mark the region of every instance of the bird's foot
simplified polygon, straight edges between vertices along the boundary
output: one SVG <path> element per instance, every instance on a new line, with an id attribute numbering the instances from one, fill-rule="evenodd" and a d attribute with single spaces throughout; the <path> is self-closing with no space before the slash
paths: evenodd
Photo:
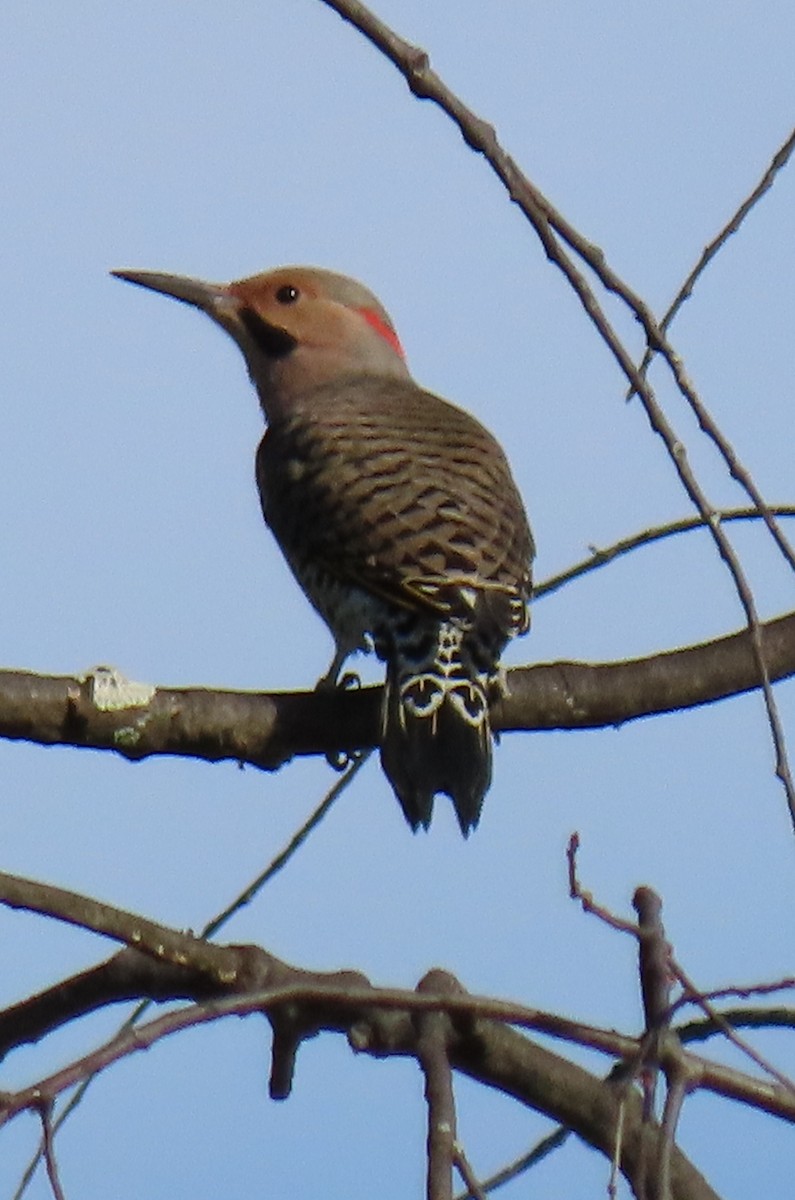
<path id="1" fill-rule="evenodd" d="M 338 690 L 344 690 L 346 691 L 360 689 L 362 685 L 360 676 L 354 672 L 347 672 L 339 679 L 336 673 L 329 672 L 318 680 L 314 690 L 317 692 L 328 692 Z"/>
<path id="2" fill-rule="evenodd" d="M 360 676 L 354 672 L 346 672 L 340 679 L 339 672 L 345 657 L 337 654 L 329 670 L 318 682 L 315 688 L 315 692 L 348 691 L 358 689 L 362 687 Z M 325 753 L 326 760 L 335 771 L 342 773 L 357 761 L 361 756 L 360 752 L 333 751 Z"/>

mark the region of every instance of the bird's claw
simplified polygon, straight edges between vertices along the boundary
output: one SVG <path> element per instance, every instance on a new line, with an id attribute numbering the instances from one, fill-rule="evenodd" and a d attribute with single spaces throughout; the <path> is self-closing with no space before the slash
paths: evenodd
<path id="1" fill-rule="evenodd" d="M 337 773 L 342 773 L 355 764 L 361 757 L 361 751 L 328 751 L 325 756 L 327 762 Z"/>
<path id="2" fill-rule="evenodd" d="M 338 690 L 348 691 L 353 690 L 360 689 L 362 685 L 360 676 L 354 672 L 347 672 L 338 678 L 336 674 L 329 673 L 322 677 L 315 686 L 315 692 L 332 692 Z"/>
<path id="3" fill-rule="evenodd" d="M 325 756 L 327 762 L 336 772 L 341 773 L 345 771 L 349 762 L 349 756 L 347 752 L 343 751 L 328 751 Z"/>

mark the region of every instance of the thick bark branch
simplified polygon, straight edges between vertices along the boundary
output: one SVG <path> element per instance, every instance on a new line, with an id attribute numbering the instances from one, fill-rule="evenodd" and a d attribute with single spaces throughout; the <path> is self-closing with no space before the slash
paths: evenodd
<path id="1" fill-rule="evenodd" d="M 219 984 L 217 972 L 159 962 L 137 950 L 124 950 L 111 961 L 7 1011 L 0 1021 L 4 1048 L 36 1039 L 68 1019 L 108 1001 L 146 996 L 158 999 L 191 998 L 199 1002 L 195 1008 L 179 1010 L 121 1033 L 108 1044 L 30 1088 L 0 1096 L 0 1124 L 27 1108 L 38 1108 L 90 1074 L 185 1027 L 225 1016 L 264 1012 L 273 1026 L 271 1093 L 278 1097 L 289 1095 L 295 1056 L 301 1042 L 322 1030 L 345 1033 L 353 1049 L 379 1057 L 418 1055 L 418 1016 L 424 1012 L 448 1013 L 448 1052 L 451 1065 L 479 1081 L 504 1092 L 573 1129 L 584 1141 L 611 1157 L 620 1104 L 624 1106 L 621 1168 L 639 1195 L 648 1163 L 656 1161 L 659 1130 L 643 1122 L 639 1094 L 593 1075 L 498 1021 L 476 1015 L 485 1005 L 458 986 L 431 995 L 422 985 L 415 994 L 374 989 L 358 972 L 315 973 L 293 968 L 258 947 L 206 947 L 205 954 L 235 955 L 239 966 L 234 982 Z M 676 1200 L 715 1200 L 715 1194 L 688 1160 L 675 1148 L 672 1157 L 672 1197 Z M 632 1046 L 634 1041 L 615 1035 L 617 1045 Z"/>
<path id="2" fill-rule="evenodd" d="M 401 989 L 374 988 L 362 973 L 350 970 L 317 973 L 289 965 L 258 946 L 223 945 L 166 927 L 92 898 L 0 872 L 0 905 L 40 913 L 122 941 L 126 948 L 106 962 L 59 983 L 0 1012 L 0 1060 L 15 1047 L 39 1040 L 70 1021 L 110 1003 L 132 999 L 213 1001 L 215 1016 L 266 1012 L 274 1030 L 271 1093 L 278 1098 L 289 1095 L 296 1052 L 302 1040 L 322 1030 L 346 1032 L 354 1048 L 376 1052 L 386 1037 L 387 1053 L 401 1053 L 405 1030 L 392 1048 L 393 1029 L 420 1031 L 418 1013 L 445 1012 L 453 1024 L 459 1044 L 469 1045 L 476 1025 L 508 1024 L 596 1050 L 624 1063 L 637 1059 L 639 1039 L 520 1004 L 470 995 L 451 976 L 432 970 L 412 993 Z M 795 1121 L 795 1095 L 789 1082 L 759 1079 L 688 1053 L 688 1075 L 695 1086 L 740 1100 L 786 1120 Z M 99 1069 L 86 1062 L 70 1069 L 69 1083 L 59 1074 L 59 1085 L 41 1098 L 49 1102 L 62 1089 Z M 0 1095 L 0 1122 L 28 1102 L 9 1103 Z M 108 1047 L 99 1053 L 106 1064 L 121 1056 Z M 196 1017 L 183 1013 L 187 1025 L 212 1018 L 206 1014 Z M 155 1032 L 146 1044 L 151 1044 L 164 1034 Z M 679 1037 L 675 1038 L 678 1057 L 682 1055 Z M 661 1052 L 661 1065 L 665 1068 L 667 1052 Z M 173 1022 L 164 1032 L 176 1032 Z"/>
<path id="3" fill-rule="evenodd" d="M 96 749 L 112 749 L 133 761 L 160 754 L 188 756 L 213 761 L 229 759 L 273 770 L 295 756 L 368 748 L 378 743 L 380 687 L 355 691 L 291 693 L 242 693 L 204 689 L 142 689 L 139 698 L 110 705 L 97 699 L 94 674 L 83 678 L 43 676 L 21 671 L 0 671 L 0 737 Z M 714 641 L 637 660 L 599 664 L 562 662 L 517 668 L 508 673 L 510 694 L 493 706 L 492 720 L 495 731 L 596 728 L 712 702 L 756 688 L 761 682 L 748 631 Z M 795 612 L 763 625 L 764 652 L 772 681 L 795 675 Z"/>

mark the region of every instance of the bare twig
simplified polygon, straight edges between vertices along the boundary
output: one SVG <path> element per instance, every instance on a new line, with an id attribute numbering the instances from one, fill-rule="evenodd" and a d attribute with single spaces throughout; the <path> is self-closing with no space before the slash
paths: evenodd
<path id="1" fill-rule="evenodd" d="M 639 929 L 636 923 L 619 917 L 597 903 L 594 899 L 592 894 L 584 889 L 579 880 L 577 870 L 577 856 L 580 846 L 579 834 L 575 831 L 570 837 L 567 847 L 567 855 L 569 890 L 569 894 L 572 899 L 579 901 L 584 912 L 595 915 L 606 924 L 617 931 L 628 933 L 634 937 L 639 938 Z"/>
<path id="2" fill-rule="evenodd" d="M 200 935 L 203 939 L 213 937 L 237 912 L 250 903 L 264 886 L 283 869 L 314 829 L 318 826 L 334 803 L 347 788 L 370 756 L 371 751 L 367 751 L 355 758 L 342 776 L 334 783 L 320 803 L 291 838 L 287 844 L 272 860 L 268 865 L 235 899 L 205 925 Z"/>
<path id="3" fill-rule="evenodd" d="M 625 1091 L 619 1099 L 615 1129 L 613 1148 L 611 1159 L 611 1169 L 608 1182 L 607 1193 L 610 1200 L 617 1200 L 619 1176 L 623 1145 L 624 1123 L 625 1104 L 627 1096 Z M 644 1186 L 645 1178 L 645 1149 L 643 1150 L 644 1161 L 641 1167 L 641 1186 Z"/>
<path id="4" fill-rule="evenodd" d="M 734 1028 L 783 1028 L 795 1030 L 795 1008 L 776 1007 L 774 1008 L 734 1008 L 722 1010 L 720 1018 Z M 677 1026 L 677 1033 L 683 1043 L 687 1044 L 697 1041 L 703 1041 L 723 1033 L 723 1026 L 710 1018 L 702 1018 Z"/>
<path id="5" fill-rule="evenodd" d="M 795 129 L 775 154 L 762 177 L 749 195 L 745 197 L 733 215 L 711 242 L 706 245 L 696 264 L 687 277 L 660 322 L 661 329 L 667 331 L 684 303 L 689 299 L 700 276 L 712 260 L 733 234 L 737 232 L 745 219 L 757 203 L 773 184 L 778 174 L 788 162 L 795 148 Z M 648 348 L 638 369 L 645 374 L 655 351 Z M 631 390 L 628 394 L 627 400 L 635 393 Z"/>
<path id="6" fill-rule="evenodd" d="M 687 532 L 707 529 L 707 524 L 701 516 L 683 519 L 648 528 L 603 548 L 589 547 L 589 557 L 558 573 L 534 584 L 533 597 L 536 601 L 555 592 L 567 583 L 641 547 Z M 744 508 L 740 509 L 721 510 L 718 515 L 723 524 L 735 522 L 756 521 L 761 519 L 761 513 L 756 509 Z M 795 517 L 795 506 L 776 505 L 769 509 L 774 515 L 782 517 Z"/>
<path id="7" fill-rule="evenodd" d="M 42 1141 L 43 1153 L 48 1177 L 55 1200 L 66 1200 L 61 1186 L 53 1141 L 53 1131 L 51 1117 L 51 1104 L 45 1102 L 40 1109 L 40 1114 L 43 1128 Z"/>
<path id="8" fill-rule="evenodd" d="M 474 1200 L 486 1200 L 489 1188 L 479 1182 L 469 1161 L 460 1144 L 456 1142 L 453 1152 L 454 1163 L 467 1190 L 466 1196 Z"/>
<path id="9" fill-rule="evenodd" d="M 686 1069 L 680 1072 L 673 1069 L 669 1061 L 667 1075 L 667 1090 L 662 1125 L 663 1136 L 661 1141 L 658 1162 L 657 1195 L 660 1200 L 671 1200 L 671 1164 L 677 1128 L 684 1101 L 690 1089 L 690 1076 Z"/>
<path id="10" fill-rule="evenodd" d="M 775 981 L 758 983 L 746 985 L 733 985 L 700 993 L 702 998 L 709 1001 L 734 997 L 746 998 L 759 995 L 767 995 L 775 992 L 795 989 L 795 977 L 786 977 Z M 686 994 L 678 999 L 671 1011 L 675 1011 L 683 1005 L 692 1003 L 692 998 Z"/>
<path id="11" fill-rule="evenodd" d="M 742 1037 L 735 1030 L 724 1017 L 699 990 L 683 969 L 676 961 L 672 959 L 671 966 L 672 970 L 684 989 L 687 997 L 691 1002 L 702 1008 L 709 1018 L 716 1023 L 725 1037 L 795 1098 L 795 1082 L 773 1065 Z"/>
<path id="12" fill-rule="evenodd" d="M 481 1188 L 487 1194 L 497 1190 L 500 1186 L 511 1181 L 543 1160 L 567 1141 L 572 1131 L 564 1127 L 560 1126 L 551 1133 L 543 1138 L 529 1151 L 482 1182 Z M 468 1192 L 458 1194 L 454 1200 L 472 1200 L 473 1194 L 470 1188 Z"/>

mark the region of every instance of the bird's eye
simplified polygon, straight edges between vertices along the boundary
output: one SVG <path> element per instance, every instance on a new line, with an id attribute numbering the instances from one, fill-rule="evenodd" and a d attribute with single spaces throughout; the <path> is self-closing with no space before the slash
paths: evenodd
<path id="1" fill-rule="evenodd" d="M 300 294 L 299 290 L 294 286 L 290 284 L 285 284 L 278 289 L 275 294 L 277 301 L 281 304 L 287 305 L 295 303 L 299 298 Z"/>

